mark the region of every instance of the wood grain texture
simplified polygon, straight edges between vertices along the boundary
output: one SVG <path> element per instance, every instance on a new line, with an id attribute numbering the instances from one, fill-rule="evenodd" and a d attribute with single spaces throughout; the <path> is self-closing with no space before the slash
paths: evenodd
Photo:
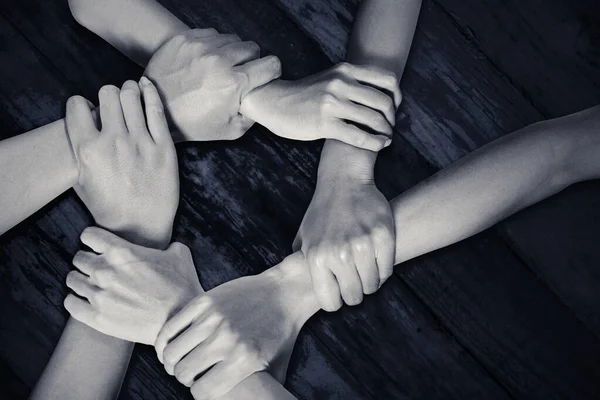
<path id="1" fill-rule="evenodd" d="M 591 332 L 594 313 L 593 292 L 585 298 L 553 284 L 572 271 L 545 265 L 566 253 L 557 248 L 553 258 L 542 259 L 544 240 L 534 243 L 540 217 L 527 211 L 515 228 L 487 232 L 475 238 L 408 263 L 374 296 L 369 296 L 363 305 L 333 314 L 320 313 L 308 322 L 297 344 L 286 386 L 301 399 L 337 399 L 594 398 L 598 395 L 600 344 Z M 275 137 L 259 126 L 237 142 L 178 145 L 182 179 L 182 196 L 173 238 L 190 245 L 202 284 L 208 289 L 236 277 L 262 271 L 289 254 L 290 245 L 312 193 L 320 143 L 296 143 Z M 500 70 L 443 4 L 425 2 L 411 58 L 403 81 L 404 101 L 393 146 L 382 153 L 377 166 L 378 186 L 390 198 L 432 174 L 438 168 L 501 135 L 544 117 L 537 103 L 524 95 L 522 87 L 513 83 L 514 76 Z M 68 95 L 78 93 L 95 101 L 100 85 L 138 77 L 142 70 L 74 22 L 65 2 L 24 1 L 0 4 L 1 136 L 8 137 L 59 118 Z M 61 306 L 66 290 L 64 280 L 73 254 L 79 249 L 78 233 L 92 221 L 74 194 L 69 192 L 0 239 L 1 276 L 0 367 L 4 377 L 19 379 L 6 389 L 20 398 L 35 383 L 57 340 L 67 315 Z M 283 61 L 285 77 L 293 79 L 324 69 L 341 58 L 356 6 L 353 1 L 203 1 L 167 0 L 163 4 L 193 26 L 212 27 L 256 41 L 266 53 L 276 53 Z M 138 346 L 121 397 L 135 399 L 191 398 L 186 390 L 165 374 L 150 348 Z M 570 228 L 593 234 L 574 209 L 558 219 L 553 229 L 562 229 L 566 218 L 576 218 Z M 582 274 L 572 275 L 574 284 L 584 277 L 596 277 L 583 262 L 576 265 Z M 580 243 L 576 253 L 591 258 L 590 241 Z M 589 211 L 588 195 L 576 196 Z M 568 192 L 560 205 L 572 204 Z M 572 243 L 566 231 L 559 239 Z M 536 276 L 535 269 L 554 272 Z M 532 44 L 542 39 L 531 36 Z"/>

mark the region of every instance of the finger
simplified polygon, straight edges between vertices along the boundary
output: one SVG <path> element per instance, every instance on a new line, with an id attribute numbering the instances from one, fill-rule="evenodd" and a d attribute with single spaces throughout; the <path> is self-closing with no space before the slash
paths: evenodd
<path id="1" fill-rule="evenodd" d="M 373 248 L 369 240 L 360 240 L 353 244 L 353 256 L 364 294 L 373 294 L 379 287 L 379 272 Z"/>
<path id="2" fill-rule="evenodd" d="M 355 103 L 363 105 L 379 112 L 384 115 L 391 127 L 395 125 L 395 115 L 396 109 L 392 98 L 381 91 L 371 87 L 357 83 L 349 83 L 343 80 L 340 86 L 341 93 L 334 93 L 340 97 L 345 95 L 350 100 Z"/>
<path id="3" fill-rule="evenodd" d="M 236 67 L 246 74 L 248 80 L 247 87 L 242 89 L 242 97 L 252 90 L 265 84 L 281 76 L 281 61 L 275 56 L 269 56 L 250 61 L 240 66 Z"/>
<path id="4" fill-rule="evenodd" d="M 296 252 L 301 250 L 302 244 L 302 239 L 300 233 L 301 232 L 298 232 L 294 239 L 292 244 L 292 248 L 293 252 Z"/>
<path id="5" fill-rule="evenodd" d="M 218 50 L 218 53 L 225 57 L 235 66 L 246 63 L 252 60 L 259 58 L 260 54 L 260 48 L 255 42 L 251 41 L 245 41 L 243 42 L 234 42 L 226 45 L 222 47 Z"/>
<path id="6" fill-rule="evenodd" d="M 238 360 L 227 360 L 218 363 L 208 371 L 191 386 L 191 390 L 192 396 L 196 399 L 215 399 L 220 398 L 231 390 L 250 375 L 256 371 Z"/>
<path id="7" fill-rule="evenodd" d="M 399 80 L 393 72 L 378 67 L 366 65 L 354 65 L 346 63 L 342 63 L 337 66 L 340 72 L 351 76 L 358 81 L 383 90 L 393 95 L 394 100 L 394 104 L 397 109 L 401 102 L 402 98 L 399 86 Z"/>
<path id="8" fill-rule="evenodd" d="M 89 303 L 93 303 L 95 296 L 99 293 L 101 289 L 94 285 L 90 282 L 88 277 L 77 271 L 72 271 L 67 275 L 66 282 L 67 286 L 74 292 L 79 296 L 88 299 Z"/>
<path id="9" fill-rule="evenodd" d="M 362 284 L 352 256 L 352 250 L 348 247 L 341 248 L 338 262 L 332 263 L 330 267 L 336 278 L 342 298 L 346 304 L 352 306 L 361 303 L 363 299 L 363 293 Z"/>
<path id="10" fill-rule="evenodd" d="M 214 28 L 210 28 L 204 29 L 197 28 L 195 29 L 191 29 L 185 32 L 184 35 L 185 37 L 194 38 L 204 38 L 219 35 L 218 30 L 217 32 Z"/>
<path id="11" fill-rule="evenodd" d="M 337 102 L 333 114 L 338 118 L 353 122 L 361 125 L 379 134 L 386 136 L 387 138 L 391 138 L 392 134 L 392 129 L 390 125 L 382 114 L 368 107 L 354 103 L 350 101 Z"/>
<path id="12" fill-rule="evenodd" d="M 202 41 L 202 46 L 205 52 L 208 51 L 213 51 L 229 44 L 239 42 L 241 41 L 240 37 L 234 34 L 220 34 L 207 37 Z"/>
<path id="13" fill-rule="evenodd" d="M 174 368 L 176 364 L 196 347 L 201 344 L 212 335 L 218 326 L 218 318 L 207 318 L 203 321 L 197 321 L 193 324 L 170 343 L 165 346 L 163 353 L 163 357 L 165 370 L 172 376 L 174 373 Z"/>
<path id="14" fill-rule="evenodd" d="M 189 303 L 174 316 L 165 323 L 158 335 L 154 345 L 158 358 L 161 363 L 164 363 L 163 353 L 166 346 L 171 341 L 184 330 L 188 328 L 192 323 L 196 319 L 208 308 L 208 302 L 203 300 L 203 296 L 200 296 Z"/>
<path id="15" fill-rule="evenodd" d="M 307 257 L 313 288 L 313 290 L 322 309 L 329 312 L 337 311 L 342 305 L 342 300 L 337 280 L 336 280 L 335 276 L 329 268 L 314 261 Z"/>
<path id="16" fill-rule="evenodd" d="M 145 108 L 148 128 L 152 137 L 157 144 L 162 145 L 169 143 L 172 143 L 172 140 L 165 115 L 164 107 L 157 90 L 154 84 L 148 79 L 145 77 L 141 77 L 140 82 Z"/>
<path id="17" fill-rule="evenodd" d="M 205 371 L 217 363 L 223 360 L 224 351 L 219 344 L 218 332 L 214 332 L 207 340 L 197 346 L 175 366 L 175 376 L 179 382 L 188 387 L 192 385 L 197 376 Z"/>
<path id="18" fill-rule="evenodd" d="M 100 116 L 103 132 L 111 132 L 117 134 L 123 134 L 126 130 L 126 126 L 119 96 L 120 91 L 117 87 L 110 85 L 106 85 L 101 88 L 98 95 L 99 96 L 100 110 Z"/>
<path id="19" fill-rule="evenodd" d="M 105 252 L 114 247 L 130 247 L 134 245 L 114 234 L 108 231 L 98 227 L 90 226 L 92 227 L 85 228 L 80 237 L 81 241 L 95 252 L 99 254 L 105 253 Z"/>
<path id="20" fill-rule="evenodd" d="M 89 302 L 82 299 L 72 294 L 68 294 L 64 301 L 64 306 L 71 316 L 77 320 L 93 328 L 95 324 L 95 312 Z"/>
<path id="21" fill-rule="evenodd" d="M 67 101 L 65 122 L 67 128 L 68 136 L 71 141 L 73 148 L 76 149 L 84 142 L 88 140 L 96 137 L 99 133 L 96 126 L 92 112 L 93 106 L 88 100 L 80 96 L 72 96 Z"/>
<path id="22" fill-rule="evenodd" d="M 390 145 L 392 140 L 383 135 L 373 134 L 342 120 L 339 120 L 334 124 L 333 129 L 328 130 L 325 136 L 326 138 L 335 139 L 343 142 L 358 148 L 377 152 Z"/>
<path id="23" fill-rule="evenodd" d="M 252 126 L 254 123 L 254 121 L 240 114 L 239 114 L 233 118 L 231 122 L 232 128 L 230 131 L 230 134 L 222 138 L 225 140 L 234 140 L 239 138 L 245 134 Z"/>
<path id="24" fill-rule="evenodd" d="M 388 229 L 381 229 L 381 230 L 374 232 L 375 254 L 377 266 L 379 273 L 379 286 L 381 286 L 393 273 L 395 262 L 395 251 L 396 247 L 394 235 Z"/>
<path id="25" fill-rule="evenodd" d="M 148 136 L 144 113 L 140 97 L 140 90 L 138 85 L 135 81 L 128 80 L 123 85 L 120 92 L 120 99 L 126 125 L 128 131 L 132 136 L 139 137 Z"/>
<path id="26" fill-rule="evenodd" d="M 100 258 L 98 255 L 92 252 L 85 251 L 79 250 L 75 255 L 72 262 L 77 269 L 91 278 L 97 268 Z"/>

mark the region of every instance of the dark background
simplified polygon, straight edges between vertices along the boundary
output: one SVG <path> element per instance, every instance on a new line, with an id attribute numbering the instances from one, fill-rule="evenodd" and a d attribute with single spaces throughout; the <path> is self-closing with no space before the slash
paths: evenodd
<path id="1" fill-rule="evenodd" d="M 401 265 L 382 289 L 359 306 L 333 314 L 319 313 L 302 329 L 285 386 L 301 399 L 599 399 L 600 391 L 600 182 L 581 183 L 473 238 Z M 377 167 L 377 185 L 390 199 L 463 155 L 492 140 L 531 123 L 584 109 L 600 103 L 600 2 L 593 0 L 425 0 L 403 84 L 404 99 L 392 147 L 381 153 Z M 178 145 L 182 179 L 182 199 L 173 237 L 191 247 L 201 280 L 206 289 L 242 275 L 257 273 L 277 263 L 291 251 L 291 243 L 311 197 L 321 142 L 301 143 L 280 139 L 258 125 L 238 141 Z M 72 20 L 66 1 L 0 1 L 0 137 L 7 138 L 63 117 L 66 98 L 79 93 L 96 102 L 100 86 L 138 78 L 143 70 Z M 93 221 L 71 190 L 0 238 L 0 399 L 25 398 L 37 380 L 58 339 L 67 316 L 61 304 L 67 291 L 64 282 L 73 254 L 80 248 L 79 233 Z M 342 60 L 357 2 L 341 0 L 169 0 L 160 2 L 190 25 L 234 32 L 282 58 L 285 78 L 294 79 L 314 73 Z M 189 391 L 164 372 L 150 347 L 137 346 L 121 399 L 190 399 Z"/>

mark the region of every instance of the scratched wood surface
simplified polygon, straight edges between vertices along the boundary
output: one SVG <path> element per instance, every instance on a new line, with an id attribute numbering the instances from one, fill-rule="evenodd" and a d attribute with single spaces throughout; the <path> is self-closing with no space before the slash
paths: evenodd
<path id="1" fill-rule="evenodd" d="M 332 314 L 319 313 L 305 326 L 295 350 L 286 386 L 301 399 L 338 398 L 342 399 L 557 398 L 591 399 L 600 397 L 600 290 L 599 258 L 594 239 L 600 237 L 600 187 L 596 181 L 574 187 L 469 240 L 406 263 L 377 295 L 368 297 L 362 305 Z M 592 1 L 522 2 L 425 0 L 407 71 L 403 80 L 404 104 L 399 114 L 394 145 L 381 154 L 377 167 L 378 185 L 390 199 L 471 150 L 529 123 L 595 105 L 600 99 L 598 60 L 598 13 Z M 239 276 L 263 271 L 289 254 L 291 241 L 312 193 L 320 143 L 296 143 L 275 137 L 259 126 L 237 142 L 179 145 L 183 195 L 173 237 L 191 246 L 201 281 L 207 289 Z M 72 20 L 65 1 L 49 2 L 26 0 L 0 4 L 0 137 L 9 137 L 60 118 L 68 95 L 81 94 L 95 102 L 99 86 L 139 77 L 141 70 Z M 66 292 L 64 282 L 73 254 L 79 249 L 78 233 L 92 221 L 74 193 L 68 192 L 0 239 L 0 352 L 0 398 L 25 398 L 52 352 L 67 316 L 61 305 Z M 236 33 L 283 59 L 285 77 L 292 79 L 317 72 L 342 59 L 356 1 L 336 0 L 209 1 L 169 0 L 162 3 L 189 24 Z M 164 372 L 150 349 L 138 345 L 120 398 L 131 399 L 190 398 L 188 392 Z"/>

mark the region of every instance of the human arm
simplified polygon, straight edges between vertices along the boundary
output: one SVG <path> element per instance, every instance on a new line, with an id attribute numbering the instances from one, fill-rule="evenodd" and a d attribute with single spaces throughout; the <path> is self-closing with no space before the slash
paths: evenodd
<path id="1" fill-rule="evenodd" d="M 344 303 L 351 305 L 361 303 L 364 294 L 374 293 L 392 273 L 394 254 L 394 225 L 391 210 L 385 198 L 377 189 L 374 182 L 374 169 L 377 153 L 350 146 L 335 140 L 327 140 L 322 150 L 315 192 L 298 232 L 293 248 L 305 254 L 316 294 L 323 308 L 328 311 L 335 311 Z M 353 28 L 348 46 L 347 61 L 356 64 L 368 64 L 387 69 L 396 76 L 388 79 L 398 82 L 405 68 L 421 5 L 421 0 L 365 0 L 360 6 Z M 400 100 L 398 93 L 395 103 L 397 108 Z"/>
<path id="2" fill-rule="evenodd" d="M 223 93 L 218 94 L 220 101 L 216 104 L 220 110 L 230 109 L 229 117 L 234 117 L 238 110 L 243 124 L 223 123 L 217 126 L 204 125 L 210 128 L 208 132 L 194 122 L 215 115 L 214 111 L 205 108 L 210 102 L 193 101 L 193 96 L 186 95 L 202 85 L 203 75 L 198 71 L 178 67 L 177 61 L 197 57 L 198 52 L 186 47 L 179 51 L 166 51 L 160 46 L 186 31 L 187 26 L 154 0 L 133 0 L 126 2 L 110 0 L 101 3 L 91 0 L 70 0 L 69 4 L 74 17 L 84 26 L 100 36 L 130 58 L 143 66 L 149 61 L 145 74 L 157 83 L 167 110 L 173 116 L 175 140 L 229 140 L 239 138 L 256 121 L 280 136 L 297 140 L 313 140 L 323 138 L 333 138 L 361 148 L 377 151 L 389 145 L 395 109 L 393 101 L 384 91 L 373 89 L 381 85 L 381 71 L 375 67 L 340 65 L 297 81 L 265 80 L 249 84 L 251 90 L 242 90 L 235 100 Z M 197 29 L 201 35 L 212 35 L 219 38 L 230 36 L 217 34 L 213 29 Z M 253 44 L 252 57 L 257 58 L 261 52 L 257 45 Z M 183 73 L 165 74 L 164 71 L 174 67 Z M 371 133 L 358 128 L 350 123 L 371 127 Z M 387 81 L 389 92 L 394 90 L 394 84 Z M 175 101 L 179 96 L 187 101 Z M 169 79 L 159 78 L 170 74 Z"/>
<path id="3" fill-rule="evenodd" d="M 80 171 L 75 184 L 77 192 L 91 212 L 97 224 L 116 231 L 133 242 L 165 249 L 170 239 L 172 224 L 179 197 L 176 153 L 167 128 L 158 94 L 151 84 L 142 85 L 147 119 L 143 114 L 138 85 L 131 81 L 125 83 L 121 91 L 114 87 L 105 87 L 100 93 L 100 112 L 103 125 L 102 132 L 98 132 L 87 101 L 79 97 L 71 98 L 68 104 L 66 121 Z M 31 399 L 113 399 L 117 397 L 133 348 L 133 343 L 105 335 L 70 317 L 55 350 L 32 394 Z M 152 137 L 145 131 L 146 118 Z"/>
<path id="4" fill-rule="evenodd" d="M 500 220 L 577 182 L 600 177 L 600 106 L 564 117 L 534 124 L 485 146 L 396 197 L 391 203 L 396 226 L 395 265 L 426 253 L 452 244 L 486 229 Z M 275 361 L 292 351 L 294 337 L 307 319 L 319 310 L 319 304 L 312 289 L 305 258 L 298 252 L 261 274 L 225 283 L 194 300 L 164 326 L 155 343 L 155 347 L 167 370 L 189 385 L 196 373 L 212 366 L 192 362 L 196 356 L 206 358 L 216 353 L 225 360 L 230 360 L 228 372 L 221 371 L 219 383 L 213 375 L 201 377 L 192 384 L 203 388 L 226 384 L 233 386 L 237 377 L 263 369 L 285 372 L 287 366 Z M 209 324 L 208 315 L 215 321 L 228 321 L 215 327 Z M 236 366 L 233 361 L 241 358 L 251 360 Z M 218 332 L 212 339 L 205 339 L 214 332 Z"/>
<path id="5" fill-rule="evenodd" d="M 77 178 L 77 164 L 72 151 L 66 131 L 64 118 L 52 123 L 14 137 L 0 141 L 0 188 L 0 234 L 4 233 L 74 185 Z"/>

